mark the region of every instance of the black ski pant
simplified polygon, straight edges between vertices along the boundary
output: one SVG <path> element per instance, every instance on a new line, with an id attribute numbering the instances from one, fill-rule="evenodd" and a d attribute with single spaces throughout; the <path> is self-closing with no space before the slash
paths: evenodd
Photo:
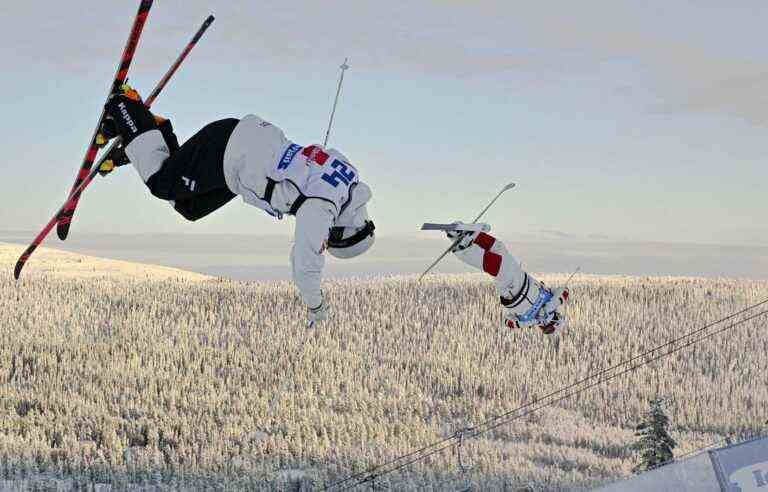
<path id="1" fill-rule="evenodd" d="M 188 220 L 194 221 L 206 216 L 223 206 L 236 196 L 227 186 L 224 175 L 223 166 L 224 154 L 228 140 L 239 120 L 231 118 L 215 121 L 205 126 L 187 141 L 179 147 L 175 135 L 171 132 L 162 132 L 172 155 L 163 162 L 161 169 L 150 177 L 146 183 L 153 195 L 164 200 L 173 200 L 175 210 Z"/>

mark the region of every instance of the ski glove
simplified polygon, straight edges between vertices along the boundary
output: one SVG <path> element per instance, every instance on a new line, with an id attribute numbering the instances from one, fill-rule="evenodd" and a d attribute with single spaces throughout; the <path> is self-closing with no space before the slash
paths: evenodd
<path id="1" fill-rule="evenodd" d="M 313 328 L 317 324 L 327 320 L 328 319 L 329 309 L 328 303 L 324 299 L 319 306 L 315 308 L 309 308 L 308 311 L 309 328 Z"/>
<path id="2" fill-rule="evenodd" d="M 450 240 L 455 241 L 458 237 L 460 239 L 456 246 L 452 250 L 452 252 L 461 251 L 471 246 L 474 240 L 477 236 L 479 232 L 471 231 L 446 231 L 446 235 Z M 461 224 L 457 221 L 452 224 Z"/>

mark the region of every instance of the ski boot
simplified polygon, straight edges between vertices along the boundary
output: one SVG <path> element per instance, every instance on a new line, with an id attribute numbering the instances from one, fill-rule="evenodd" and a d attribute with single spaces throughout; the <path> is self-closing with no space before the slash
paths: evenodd
<path id="1" fill-rule="evenodd" d="M 564 313 L 560 312 L 560 308 L 567 300 L 570 292 L 565 288 L 549 289 L 542 283 L 525 274 L 522 290 L 512 299 L 501 297 L 501 303 L 504 307 L 505 314 L 504 319 L 504 325 L 509 328 L 516 329 L 531 326 L 538 326 L 544 334 L 551 334 L 566 325 L 567 319 Z"/>
<path id="2" fill-rule="evenodd" d="M 153 114 L 144 104 L 138 92 L 127 84 L 123 84 L 118 93 L 112 95 L 105 106 L 106 115 L 96 139 L 97 145 L 104 146 L 112 139 L 118 136 L 122 137 L 122 141 L 111 152 L 99 167 L 99 173 L 103 176 L 110 173 L 116 168 L 131 163 L 125 152 L 125 148 L 139 135 L 155 129 L 160 131 L 171 152 L 178 150 L 179 145 L 170 120 Z"/>
<path id="3" fill-rule="evenodd" d="M 105 106 L 106 115 L 97 138 L 97 144 L 106 142 L 117 136 L 122 137 L 122 145 L 127 146 L 138 136 L 151 130 L 159 128 L 155 118 L 144 104 L 138 92 L 126 84 L 122 84 L 118 92 L 109 97 Z"/>
<path id="4" fill-rule="evenodd" d="M 486 233 L 490 231 L 490 225 L 483 223 L 476 223 L 468 224 L 458 221 L 448 224 L 424 224 L 421 230 L 442 230 L 450 240 L 457 241 L 457 244 L 453 247 L 452 252 L 462 251 L 471 246 L 477 236 L 482 232 Z"/>
<path id="5" fill-rule="evenodd" d="M 563 287 L 549 290 L 552 296 L 550 300 L 546 302 L 542 310 L 543 314 L 548 312 L 546 322 L 540 324 L 539 326 L 543 333 L 548 335 L 553 333 L 558 329 L 564 328 L 567 324 L 567 316 L 560 309 L 567 301 L 569 297 L 569 291 Z"/>

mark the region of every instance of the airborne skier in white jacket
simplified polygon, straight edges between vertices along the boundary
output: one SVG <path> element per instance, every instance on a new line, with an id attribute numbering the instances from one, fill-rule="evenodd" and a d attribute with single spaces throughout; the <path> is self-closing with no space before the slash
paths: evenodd
<path id="1" fill-rule="evenodd" d="M 374 242 L 374 225 L 368 216 L 366 204 L 371 198 L 371 189 L 360 180 L 358 171 L 341 153 L 314 145 L 304 147 L 288 140 L 281 129 L 254 115 L 245 116 L 242 120 L 228 119 L 211 122 L 180 147 L 169 121 L 152 115 L 134 90 L 126 86 L 110 99 L 105 108 L 108 115 L 102 128 L 102 143 L 117 135 L 122 138 L 121 152 L 101 167 L 107 173 L 116 165 L 132 163 L 152 194 L 171 203 L 176 211 L 189 220 L 193 221 L 208 215 L 238 195 L 248 204 L 258 207 L 277 219 L 290 214 L 296 217 L 295 238 L 290 257 L 293 279 L 308 310 L 310 325 L 327 319 L 329 304 L 323 297 L 321 283 L 325 251 L 338 258 L 350 258 L 366 252 Z"/>

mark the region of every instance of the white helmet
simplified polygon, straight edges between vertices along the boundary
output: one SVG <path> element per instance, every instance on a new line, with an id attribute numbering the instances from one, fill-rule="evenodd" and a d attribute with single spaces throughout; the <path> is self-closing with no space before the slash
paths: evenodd
<path id="1" fill-rule="evenodd" d="M 350 188 L 350 197 L 330 231 L 327 250 L 332 256 L 343 259 L 353 258 L 366 252 L 373 244 L 375 240 L 374 230 L 375 226 L 368 216 L 366 205 L 372 195 L 370 188 L 365 183 L 359 182 Z"/>

